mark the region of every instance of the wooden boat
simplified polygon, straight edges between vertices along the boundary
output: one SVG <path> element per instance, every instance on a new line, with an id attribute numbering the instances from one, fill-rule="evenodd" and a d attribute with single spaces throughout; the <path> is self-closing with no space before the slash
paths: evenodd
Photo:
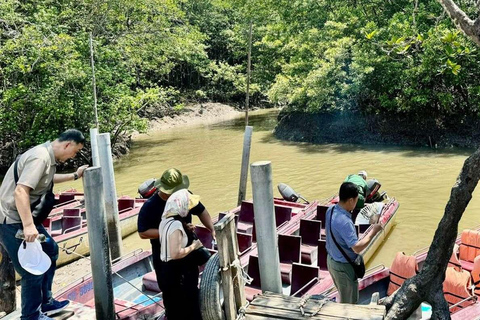
<path id="1" fill-rule="evenodd" d="M 44 223 L 45 227 L 55 240 L 59 247 L 59 257 L 57 261 L 57 267 L 74 261 L 84 256 L 89 255 L 87 223 L 83 197 L 82 193 L 71 190 L 56 195 L 56 199 L 57 203 L 47 219 Z M 118 199 L 119 218 L 122 236 L 125 237 L 133 233 L 137 230 L 137 222 L 138 214 L 142 206 L 146 199 L 136 199 L 124 196 Z"/>
<path id="2" fill-rule="evenodd" d="M 458 275 L 464 274 L 474 276 L 474 272 L 480 273 L 480 226 L 473 230 L 465 230 L 456 238 L 456 245 L 449 262 L 446 278 L 444 285 L 445 296 L 450 306 L 451 316 L 451 320 L 480 319 L 480 304 L 478 301 L 480 294 L 480 290 L 471 290 L 470 284 L 474 281 L 468 281 L 459 284 L 460 291 L 456 292 L 448 292 L 452 289 L 445 283 L 450 281 L 450 274 Z M 390 268 L 381 265 L 373 268 L 367 271 L 365 277 L 359 281 L 359 304 L 369 304 L 371 297 L 374 292 L 378 292 L 380 298 L 387 296 L 390 279 L 392 275 Z M 427 247 L 414 253 L 413 255 L 420 270 L 425 262 L 429 248 Z M 431 308 L 427 303 L 423 303 L 414 315 L 419 319 L 426 318 L 425 313 L 431 312 Z M 338 300 L 338 291 L 333 286 L 321 293 L 333 300 Z M 465 297 L 455 297 L 459 292 L 465 294 Z"/>
<path id="3" fill-rule="evenodd" d="M 142 287 L 142 277 L 153 270 L 152 256 L 150 251 L 145 251 L 139 250 L 121 258 L 112 265 L 112 282 L 115 298 L 114 300 L 116 319 L 134 320 L 141 319 L 154 319 L 161 318 L 164 313 L 164 309 L 161 294 Z M 75 312 L 75 319 L 95 319 L 95 306 L 93 286 L 93 280 L 91 274 L 72 283 L 56 295 L 56 299 L 67 299 L 73 302 L 67 310 Z"/>

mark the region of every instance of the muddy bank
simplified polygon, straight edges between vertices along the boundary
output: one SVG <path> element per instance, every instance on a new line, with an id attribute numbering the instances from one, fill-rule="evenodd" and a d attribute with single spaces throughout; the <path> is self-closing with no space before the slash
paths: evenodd
<path id="1" fill-rule="evenodd" d="M 377 116 L 367 116 L 356 113 L 306 113 L 281 111 L 278 117 L 278 123 L 275 129 L 274 133 L 277 138 L 282 140 L 315 143 L 328 143 L 367 144 L 373 145 L 378 144 L 408 146 L 416 146 L 436 148 L 448 148 L 452 147 L 469 148 L 478 148 L 480 144 L 480 124 L 479 120 L 473 120 L 469 123 L 455 124 L 444 123 L 440 125 L 433 119 L 412 120 L 400 115 L 387 117 Z"/>

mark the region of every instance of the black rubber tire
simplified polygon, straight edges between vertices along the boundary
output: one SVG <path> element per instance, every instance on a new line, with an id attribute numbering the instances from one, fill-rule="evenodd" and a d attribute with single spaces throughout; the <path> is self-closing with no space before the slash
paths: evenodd
<path id="1" fill-rule="evenodd" d="M 201 278 L 199 297 L 200 301 L 200 308 L 203 320 L 224 320 L 226 319 L 221 300 L 221 276 L 219 270 L 219 258 L 218 254 L 214 254 L 207 262 Z"/>

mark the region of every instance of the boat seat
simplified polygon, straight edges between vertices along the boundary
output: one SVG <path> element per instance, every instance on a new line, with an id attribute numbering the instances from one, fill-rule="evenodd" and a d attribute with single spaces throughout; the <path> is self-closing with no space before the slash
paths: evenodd
<path id="1" fill-rule="evenodd" d="M 212 244 L 213 239 L 212 235 L 209 229 L 208 229 L 202 225 L 196 225 L 195 230 L 195 232 L 198 238 L 202 243 L 205 248 L 210 249 L 214 249 L 214 247 L 213 242 Z"/>
<path id="2" fill-rule="evenodd" d="M 248 234 L 253 234 L 253 230 L 254 228 L 253 224 L 249 223 L 246 223 L 239 221 L 237 225 L 237 231 Z"/>
<path id="3" fill-rule="evenodd" d="M 459 259 L 464 261 L 473 262 L 476 256 L 480 255 L 480 231 L 472 230 L 467 230 L 462 231 L 461 238 L 461 242 L 459 248 Z"/>
<path id="4" fill-rule="evenodd" d="M 471 270 L 472 282 L 474 286 L 474 292 L 477 297 L 480 296 L 480 256 L 478 256 L 474 259 L 474 264 L 472 272 Z"/>
<path id="5" fill-rule="evenodd" d="M 461 263 L 458 257 L 459 244 L 454 244 L 454 246 L 451 257 L 450 258 L 448 263 L 448 267 L 453 267 L 458 270 L 460 270 L 462 267 Z"/>
<path id="6" fill-rule="evenodd" d="M 119 213 L 133 209 L 135 206 L 135 199 L 127 197 L 123 198 L 120 198 L 117 200 L 118 210 Z"/>
<path id="7" fill-rule="evenodd" d="M 470 272 L 463 270 L 458 271 L 452 267 L 447 267 L 445 278 L 443 285 L 443 289 L 445 297 L 450 307 L 450 312 L 453 313 L 468 306 L 472 304 L 476 301 L 469 290 L 471 284 L 470 277 Z M 463 300 L 466 300 L 459 304 L 454 307 L 453 306 Z"/>
<path id="8" fill-rule="evenodd" d="M 322 221 L 314 220 L 300 219 L 300 228 L 299 233 L 301 237 L 302 241 L 301 250 L 301 263 L 306 264 L 311 264 L 316 265 L 318 256 L 318 248 L 317 250 L 318 241 L 321 237 L 320 233 L 322 229 Z"/>
<path id="9" fill-rule="evenodd" d="M 251 285 L 245 286 L 245 290 L 246 298 L 248 301 L 252 301 L 255 296 L 259 294 L 261 294 L 261 289 L 260 274 L 259 267 L 258 256 L 252 255 L 249 256 L 248 270 L 248 274 L 252 279 Z"/>
<path id="10" fill-rule="evenodd" d="M 318 205 L 317 208 L 316 219 L 314 220 L 321 221 L 325 226 L 326 213 L 329 207 L 324 205 Z"/>
<path id="11" fill-rule="evenodd" d="M 304 294 L 318 281 L 319 269 L 317 266 L 306 265 L 297 263 L 293 263 L 292 268 L 292 281 L 290 293 L 291 296 L 301 296 Z"/>
<path id="12" fill-rule="evenodd" d="M 158 285 L 155 271 L 151 271 L 143 276 L 142 278 L 142 282 L 143 286 L 146 290 L 159 293 L 161 291 Z"/>
<path id="13" fill-rule="evenodd" d="M 217 222 L 221 220 L 227 213 L 225 212 L 220 212 L 218 216 L 218 218 Z M 239 217 L 237 213 L 234 218 L 235 222 L 235 226 L 236 224 L 237 226 L 238 222 Z"/>
<path id="14" fill-rule="evenodd" d="M 282 282 L 284 284 L 291 285 L 292 265 L 293 262 L 300 262 L 301 250 L 301 236 L 278 234 L 278 245 L 279 253 L 280 267 Z"/>
<path id="15" fill-rule="evenodd" d="M 283 224 L 291 220 L 292 216 L 292 208 L 290 207 L 279 205 L 275 205 L 274 208 L 275 212 L 276 226 L 277 228 Z"/>
<path id="16" fill-rule="evenodd" d="M 387 294 L 390 295 L 403 285 L 403 283 L 408 279 L 414 276 L 418 273 L 418 265 L 415 256 L 408 256 L 401 252 L 397 252 L 397 253 L 390 269 L 390 282 L 388 287 Z"/>
<path id="17" fill-rule="evenodd" d="M 253 236 L 250 234 L 243 233 L 239 232 L 237 232 L 237 238 L 239 250 L 239 254 L 241 255 L 247 251 L 252 245 L 253 240 Z"/>
<path id="18" fill-rule="evenodd" d="M 78 216 L 71 216 L 73 217 L 67 216 L 63 216 L 62 219 L 62 234 L 64 234 L 75 231 L 81 229 L 82 225 L 82 217 Z"/>
<path id="19" fill-rule="evenodd" d="M 59 195 L 58 204 L 56 205 L 61 204 L 70 201 L 74 200 L 76 195 L 67 193 L 67 194 L 62 193 L 62 194 Z"/>
<path id="20" fill-rule="evenodd" d="M 254 223 L 254 210 L 253 203 L 248 201 L 242 201 L 240 208 L 239 217 L 239 222 L 247 223 L 252 224 Z"/>
<path id="21" fill-rule="evenodd" d="M 317 264 L 320 270 L 328 270 L 327 265 L 327 255 L 326 244 L 326 240 L 322 239 L 320 239 L 319 238 L 318 243 L 317 263 Z"/>
<path id="22" fill-rule="evenodd" d="M 80 217 L 80 209 L 78 208 L 65 208 L 63 211 L 63 216 L 72 217 Z"/>

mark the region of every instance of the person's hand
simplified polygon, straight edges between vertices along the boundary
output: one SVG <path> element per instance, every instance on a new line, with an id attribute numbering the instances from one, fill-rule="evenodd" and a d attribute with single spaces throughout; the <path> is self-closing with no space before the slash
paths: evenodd
<path id="1" fill-rule="evenodd" d="M 196 227 L 191 223 L 187 223 L 189 224 L 186 224 L 187 229 L 192 232 L 194 232 Z"/>
<path id="2" fill-rule="evenodd" d="M 24 238 L 26 242 L 34 242 L 36 239 L 38 235 L 38 231 L 34 224 L 32 224 L 28 226 L 24 226 L 23 233 L 24 231 Z"/>
<path id="3" fill-rule="evenodd" d="M 382 225 L 378 223 L 372 225 L 373 227 L 373 234 L 375 235 L 383 229 Z"/>
<path id="4" fill-rule="evenodd" d="M 81 178 L 82 177 L 84 172 L 89 166 L 90 165 L 84 165 L 80 167 L 79 167 L 76 172 L 78 176 L 78 178 Z"/>
<path id="5" fill-rule="evenodd" d="M 194 250 L 198 249 L 202 247 L 203 247 L 203 245 L 201 241 L 199 240 L 194 240 L 192 244 L 194 246 Z"/>
<path id="6" fill-rule="evenodd" d="M 211 232 L 212 237 L 215 242 L 216 242 L 216 233 L 214 228 Z"/>

